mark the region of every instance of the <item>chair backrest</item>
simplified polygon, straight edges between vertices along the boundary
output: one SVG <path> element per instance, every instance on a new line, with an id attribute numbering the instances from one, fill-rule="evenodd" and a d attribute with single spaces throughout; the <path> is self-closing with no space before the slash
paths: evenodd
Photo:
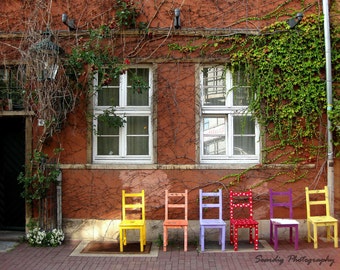
<path id="1" fill-rule="evenodd" d="M 269 190 L 270 204 L 270 218 L 274 218 L 275 216 L 274 212 L 274 208 L 279 208 L 281 213 L 284 207 L 285 208 L 289 210 L 289 218 L 292 219 L 293 217 L 293 213 L 292 194 L 292 190 L 291 188 L 286 191 L 282 191 L 278 192 L 279 191 L 274 191 L 271 189 Z"/>
<path id="2" fill-rule="evenodd" d="M 145 221 L 145 194 L 143 189 L 140 193 L 126 193 L 125 190 L 122 190 L 122 220 L 140 220 Z"/>
<path id="3" fill-rule="evenodd" d="M 199 201 L 200 221 L 204 219 L 204 212 L 209 212 L 206 214 L 214 214 L 213 211 L 208 211 L 213 209 L 215 209 L 214 208 L 218 210 L 218 219 L 222 220 L 222 191 L 220 188 L 218 192 L 203 192 L 201 188 L 199 191 Z M 216 200 L 217 197 L 217 202 Z"/>
<path id="4" fill-rule="evenodd" d="M 165 190 L 165 220 L 174 219 L 188 220 L 188 190 L 186 189 L 184 193 L 171 193 L 167 190 Z M 181 218 L 181 214 L 177 210 L 175 214 L 176 218 L 172 218 L 172 213 L 170 213 L 171 209 L 181 209 L 181 208 L 185 211 L 179 211 L 182 212 L 182 217 L 184 218 Z M 184 198 L 184 203 L 183 201 Z"/>
<path id="5" fill-rule="evenodd" d="M 330 209 L 329 202 L 328 187 L 326 186 L 325 185 L 324 189 L 318 190 L 311 190 L 310 191 L 308 187 L 305 188 L 306 195 L 306 199 L 307 217 L 308 218 L 316 215 L 313 215 L 311 210 L 311 206 L 322 206 L 317 208 L 318 211 L 322 211 L 325 213 L 321 215 L 318 214 L 317 216 L 330 216 Z"/>
<path id="6" fill-rule="evenodd" d="M 251 190 L 243 192 L 233 192 L 231 189 L 229 193 L 230 199 L 230 219 L 237 219 L 238 217 L 235 218 L 235 212 L 238 208 L 243 209 L 248 209 L 246 216 L 241 217 L 244 218 L 253 219 L 253 203 L 252 192 Z M 246 211 L 242 211 L 242 214 L 244 215 Z"/>

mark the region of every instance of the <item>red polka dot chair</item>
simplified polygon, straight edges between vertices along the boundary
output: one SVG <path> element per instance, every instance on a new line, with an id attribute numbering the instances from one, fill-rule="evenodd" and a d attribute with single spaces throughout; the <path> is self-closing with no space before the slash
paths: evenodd
<path id="1" fill-rule="evenodd" d="M 230 198 L 230 241 L 234 246 L 234 251 L 238 251 L 238 229 L 245 228 L 249 229 L 249 241 L 252 245 L 253 242 L 255 250 L 258 250 L 258 222 L 253 219 L 253 205 L 252 192 L 251 190 L 244 192 L 235 192 L 231 190 L 229 191 Z M 253 240 L 253 229 L 255 230 L 255 236 Z"/>

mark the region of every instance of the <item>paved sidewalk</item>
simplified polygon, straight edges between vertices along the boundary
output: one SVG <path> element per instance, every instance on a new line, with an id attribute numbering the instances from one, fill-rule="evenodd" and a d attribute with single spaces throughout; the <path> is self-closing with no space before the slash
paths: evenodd
<path id="1" fill-rule="evenodd" d="M 238 270 L 257 269 L 255 270 L 268 269 L 286 269 L 290 270 L 301 269 L 340 269 L 340 248 L 337 249 L 333 248 L 333 243 L 326 243 L 320 240 L 319 249 L 313 249 L 313 244 L 300 240 L 299 245 L 299 250 L 295 251 L 293 246 L 283 240 L 279 244 L 279 249 L 277 252 L 273 251 L 229 251 L 233 248 L 227 244 L 228 252 L 212 251 L 203 253 L 199 253 L 195 247 L 190 247 L 188 252 L 184 252 L 182 247 L 169 247 L 167 252 L 163 252 L 160 248 L 156 257 L 133 257 L 125 256 L 121 257 L 113 256 L 108 257 L 86 256 L 70 256 L 78 246 L 80 242 L 76 241 L 68 241 L 61 246 L 54 248 L 39 248 L 31 247 L 26 243 L 20 243 L 11 250 L 6 252 L 0 252 L 0 269 L 9 270 L 14 269 L 18 270 L 43 269 L 55 270 L 60 269 L 72 269 L 76 270 L 81 269 L 101 269 L 162 270 L 222 270 L 229 269 Z"/>

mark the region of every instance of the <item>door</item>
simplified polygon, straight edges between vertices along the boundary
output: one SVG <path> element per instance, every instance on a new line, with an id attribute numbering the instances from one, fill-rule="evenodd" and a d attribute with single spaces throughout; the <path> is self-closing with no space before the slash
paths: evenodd
<path id="1" fill-rule="evenodd" d="M 25 117 L 12 117 L 0 117 L 0 230 L 25 230 L 25 200 L 20 196 L 23 189 L 21 185 L 18 184 L 17 178 L 20 172 L 24 171 L 25 157 Z"/>

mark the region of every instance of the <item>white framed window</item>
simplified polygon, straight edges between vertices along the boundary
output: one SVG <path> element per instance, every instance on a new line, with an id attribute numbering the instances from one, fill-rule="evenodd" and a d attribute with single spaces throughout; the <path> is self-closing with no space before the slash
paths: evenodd
<path id="1" fill-rule="evenodd" d="M 95 163 L 113 163 L 136 164 L 151 164 L 153 161 L 153 140 L 152 136 L 153 132 L 152 119 L 152 79 L 152 69 L 148 66 L 140 66 L 129 69 L 121 75 L 96 91 L 94 98 L 94 113 L 93 124 L 94 128 L 93 137 L 93 159 Z M 119 127 L 109 125 L 107 121 L 103 121 L 99 116 L 103 114 L 106 110 L 111 110 L 113 107 L 115 115 L 121 117 L 124 121 L 123 126 Z M 145 87 L 139 88 L 134 88 L 136 85 L 136 79 L 143 83 Z M 97 75 L 94 80 L 94 87 L 96 87 L 99 79 Z"/>
<path id="2" fill-rule="evenodd" d="M 13 106 L 13 110 L 23 110 L 23 102 L 24 92 L 22 87 L 25 81 L 25 65 L 12 65 L 10 66 L 0 66 L 0 98 L 4 102 L 8 102 L 10 100 Z"/>
<path id="3" fill-rule="evenodd" d="M 247 81 L 246 74 L 240 70 L 233 73 L 229 70 L 222 66 L 204 66 L 200 68 L 200 99 L 201 103 L 200 122 L 200 163 L 252 163 L 259 162 L 259 153 L 260 149 L 259 140 L 259 127 L 256 121 L 252 117 L 248 110 L 249 98 L 249 87 Z"/>

